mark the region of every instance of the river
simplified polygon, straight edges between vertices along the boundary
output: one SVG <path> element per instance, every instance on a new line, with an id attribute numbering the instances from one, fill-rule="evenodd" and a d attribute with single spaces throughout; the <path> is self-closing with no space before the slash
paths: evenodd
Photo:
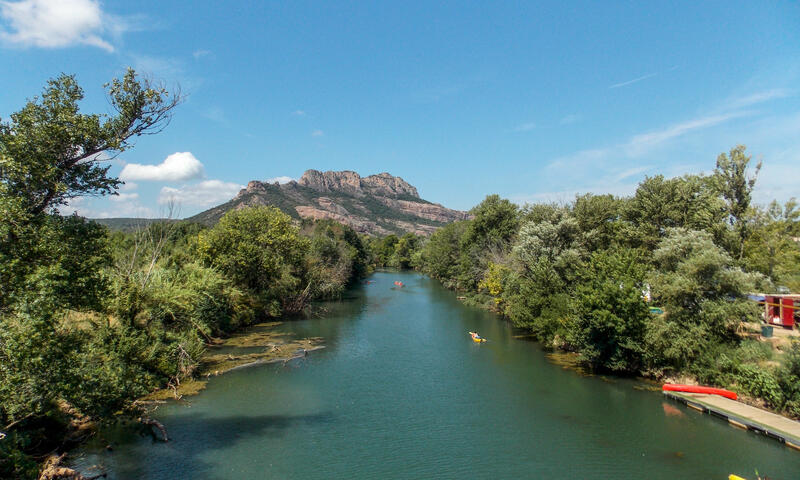
<path id="1" fill-rule="evenodd" d="M 635 380 L 586 377 L 551 363 L 538 344 L 515 338 L 515 331 L 488 312 L 462 305 L 454 295 L 432 280 L 414 273 L 376 273 L 369 284 L 353 288 L 342 301 L 322 304 L 326 312 L 313 319 L 286 322 L 277 328 L 301 337 L 324 336 L 326 347 L 293 362 L 238 370 L 212 379 L 207 389 L 187 402 L 161 406 L 154 415 L 166 425 L 172 440 L 164 445 L 121 428 L 103 434 L 114 446 L 113 452 L 89 445 L 75 462 L 80 467 L 97 464 L 108 470 L 110 479 L 316 479 L 431 478 L 726 479 L 731 472 L 752 479 L 756 470 L 772 479 L 800 479 L 800 454 L 771 439 L 733 428 L 725 422 L 663 398 L 660 393 L 635 389 Z M 476 345 L 466 333 L 475 329 L 490 341 Z M 394 280 L 405 281 L 405 288 L 394 288 Z"/>

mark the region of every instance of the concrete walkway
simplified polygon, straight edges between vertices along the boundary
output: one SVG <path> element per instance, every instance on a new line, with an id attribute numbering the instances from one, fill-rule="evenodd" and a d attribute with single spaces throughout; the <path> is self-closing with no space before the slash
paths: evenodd
<path id="1" fill-rule="evenodd" d="M 800 422 L 736 401 L 716 395 L 665 391 L 663 395 L 686 404 L 690 407 L 725 419 L 734 426 L 757 432 L 778 440 L 795 449 L 800 450 Z"/>

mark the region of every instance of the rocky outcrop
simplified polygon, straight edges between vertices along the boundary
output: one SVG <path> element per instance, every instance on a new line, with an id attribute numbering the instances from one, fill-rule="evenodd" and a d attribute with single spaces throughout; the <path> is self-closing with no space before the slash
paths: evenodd
<path id="1" fill-rule="evenodd" d="M 416 202 L 383 197 L 376 197 L 377 200 L 395 210 L 417 217 L 422 218 L 441 223 L 448 223 L 467 219 L 470 216 L 465 212 L 448 209 L 439 204 Z"/>
<path id="2" fill-rule="evenodd" d="M 282 184 L 252 181 L 230 201 L 195 216 L 192 220 L 212 225 L 228 210 L 263 205 L 274 205 L 298 220 L 302 218 L 331 219 L 350 226 L 359 232 L 377 235 L 411 232 L 421 235 L 428 235 L 445 224 L 468 218 L 468 213 L 449 209 L 421 199 L 416 188 L 401 178 L 384 173 L 363 177 L 352 171 L 327 171 L 307 170 L 299 181 Z"/>
<path id="3" fill-rule="evenodd" d="M 363 195 L 361 184 L 361 178 L 358 173 L 351 171 L 343 171 L 335 172 L 329 171 L 324 173 L 316 170 L 307 170 L 302 176 L 298 182 L 299 185 L 321 192 L 328 192 L 335 191 L 349 194 L 359 196 Z"/>
<path id="4" fill-rule="evenodd" d="M 299 180 L 297 184 L 321 192 L 329 192 L 334 191 L 359 196 L 369 195 L 387 197 L 408 197 L 419 198 L 417 189 L 399 177 L 393 176 L 386 172 L 362 178 L 358 173 L 351 171 L 330 171 L 322 172 L 315 170 L 307 170 Z"/>

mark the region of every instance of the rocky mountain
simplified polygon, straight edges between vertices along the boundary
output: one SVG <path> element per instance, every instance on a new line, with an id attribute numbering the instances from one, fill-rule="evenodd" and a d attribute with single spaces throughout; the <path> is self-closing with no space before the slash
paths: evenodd
<path id="1" fill-rule="evenodd" d="M 258 205 L 274 205 L 294 218 L 332 219 L 351 226 L 357 231 L 377 235 L 411 232 L 423 235 L 428 235 L 447 223 L 468 218 L 468 213 L 447 208 L 420 198 L 416 188 L 401 178 L 384 173 L 363 177 L 352 171 L 327 171 L 307 170 L 299 180 L 283 184 L 252 181 L 230 201 L 205 211 L 188 219 L 212 225 L 229 210 Z"/>

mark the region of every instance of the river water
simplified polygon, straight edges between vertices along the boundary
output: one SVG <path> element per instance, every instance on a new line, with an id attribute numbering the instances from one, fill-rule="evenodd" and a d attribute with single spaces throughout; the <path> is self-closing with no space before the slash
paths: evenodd
<path id="1" fill-rule="evenodd" d="M 465 306 L 433 280 L 413 273 L 376 273 L 371 284 L 354 287 L 342 301 L 326 303 L 321 318 L 287 322 L 277 328 L 301 337 L 324 336 L 326 348 L 294 361 L 239 370 L 212 379 L 207 390 L 185 403 L 162 406 L 155 414 L 166 426 L 173 440 L 164 445 L 121 428 L 103 434 L 115 446 L 112 452 L 89 446 L 76 461 L 76 466 L 101 465 L 112 479 L 322 479 L 429 478 L 726 479 L 731 472 L 752 479 L 756 470 L 772 479 L 800 479 L 800 454 L 773 440 L 733 428 L 725 422 L 663 398 L 660 393 L 635 389 L 635 381 L 582 376 L 552 363 L 536 343 L 514 338 L 515 332 L 488 312 Z M 466 333 L 476 330 L 490 341 L 475 345 Z M 405 282 L 405 288 L 393 288 L 395 279 Z"/>

